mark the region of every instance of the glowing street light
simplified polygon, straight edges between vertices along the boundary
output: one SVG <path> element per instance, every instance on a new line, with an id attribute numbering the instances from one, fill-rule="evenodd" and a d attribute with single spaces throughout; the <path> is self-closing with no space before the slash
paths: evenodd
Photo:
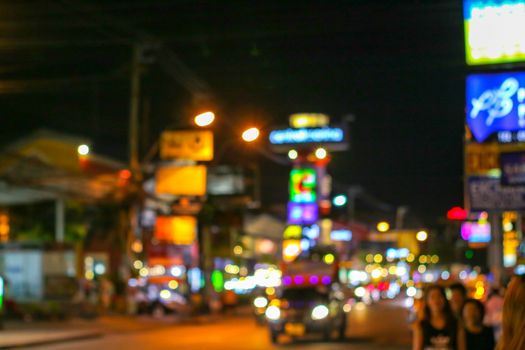
<path id="1" fill-rule="evenodd" d="M 294 160 L 298 158 L 298 152 L 296 150 L 292 149 L 288 151 L 288 155 L 289 159 Z"/>
<path id="2" fill-rule="evenodd" d="M 205 127 L 211 125 L 215 119 L 215 114 L 210 111 L 199 114 L 194 119 L 195 124 L 200 127 Z"/>
<path id="3" fill-rule="evenodd" d="M 79 155 L 84 156 L 88 155 L 90 150 L 89 146 L 85 144 L 83 144 L 78 146 L 77 151 Z"/>
<path id="4" fill-rule="evenodd" d="M 427 232 L 422 230 L 422 231 L 417 232 L 416 237 L 417 240 L 421 242 L 423 242 L 427 240 L 428 238 L 428 234 Z"/>
<path id="5" fill-rule="evenodd" d="M 260 134 L 259 128 L 253 127 L 246 130 L 242 133 L 242 139 L 246 142 L 251 142 L 256 141 Z"/>
<path id="6" fill-rule="evenodd" d="M 316 158 L 321 160 L 326 158 L 327 156 L 327 152 L 324 148 L 320 147 L 315 150 L 315 154 Z"/>
<path id="7" fill-rule="evenodd" d="M 387 232 L 390 228 L 390 226 L 388 222 L 382 221 L 377 224 L 377 230 L 380 232 Z"/>

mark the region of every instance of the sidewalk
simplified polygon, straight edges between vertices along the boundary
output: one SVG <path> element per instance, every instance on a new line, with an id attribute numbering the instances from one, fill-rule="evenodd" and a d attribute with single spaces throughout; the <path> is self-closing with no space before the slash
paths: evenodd
<path id="1" fill-rule="evenodd" d="M 0 330 L 0 349 L 10 349 L 53 344 L 84 339 L 90 339 L 102 337 L 109 334 L 118 334 L 140 332 L 148 331 L 183 323 L 190 322 L 204 323 L 213 321 L 213 317 L 207 316 L 200 316 L 189 318 L 183 318 L 172 316 L 168 316 L 161 318 L 154 318 L 147 316 L 131 316 L 113 315 L 111 316 L 103 316 L 93 320 L 77 319 L 72 319 L 67 321 L 45 322 L 6 322 L 3 330 Z"/>
<path id="2" fill-rule="evenodd" d="M 46 322 L 38 321 L 33 322 L 13 321 L 5 322 L 4 329 L 0 331 L 0 349 L 10 349 L 46 345 L 84 339 L 100 338 L 106 335 L 144 332 L 172 326 L 178 324 L 190 324 L 195 325 L 212 323 L 221 319 L 226 315 L 219 314 L 215 315 L 182 316 L 168 315 L 161 318 L 156 318 L 146 315 L 137 316 L 115 315 L 102 316 L 94 319 L 85 319 L 75 318 L 70 320 Z M 251 309 L 247 307 L 239 307 L 233 315 L 249 314 Z"/>
<path id="3" fill-rule="evenodd" d="M 21 330 L 2 330 L 0 333 L 0 349 L 12 349 L 26 347 L 45 345 L 70 341 L 86 339 L 91 339 L 103 336 L 101 332 L 85 330 L 87 331 L 69 330 Z"/>

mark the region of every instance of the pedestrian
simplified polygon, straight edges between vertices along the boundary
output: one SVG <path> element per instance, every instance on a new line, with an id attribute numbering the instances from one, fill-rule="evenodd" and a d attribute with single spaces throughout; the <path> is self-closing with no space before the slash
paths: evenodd
<path id="1" fill-rule="evenodd" d="M 462 283 L 458 282 L 453 284 L 449 287 L 451 294 L 450 301 L 450 305 L 454 314 L 458 320 L 461 320 L 461 316 L 463 305 L 467 298 L 467 291 L 465 287 Z"/>
<path id="2" fill-rule="evenodd" d="M 521 350 L 525 349 L 525 275 L 521 275 L 512 277 L 505 295 L 503 310 L 502 334 L 497 347 L 498 350 Z"/>
<path id="3" fill-rule="evenodd" d="M 483 322 L 485 313 L 485 309 L 483 305 L 480 301 L 473 299 L 467 299 L 464 304 L 462 314 L 463 325 L 465 329 L 466 349 L 469 350 L 494 350 L 495 346 L 495 341 L 493 328 L 484 325 Z"/>
<path id="4" fill-rule="evenodd" d="M 503 307 L 504 298 L 499 288 L 493 288 L 489 295 L 485 304 L 486 315 L 485 318 L 485 324 L 489 325 L 494 329 L 495 337 L 496 341 L 498 341 L 501 334 L 501 330 Z"/>
<path id="5" fill-rule="evenodd" d="M 460 326 L 452 311 L 444 290 L 440 285 L 432 285 L 425 290 L 424 301 L 424 315 L 422 320 L 414 327 L 413 340 L 413 350 L 466 350 L 464 330 Z"/>

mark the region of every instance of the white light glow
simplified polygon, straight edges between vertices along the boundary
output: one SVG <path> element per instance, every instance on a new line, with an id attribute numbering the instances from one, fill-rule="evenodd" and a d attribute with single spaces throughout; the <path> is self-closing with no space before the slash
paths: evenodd
<path id="1" fill-rule="evenodd" d="M 417 289 L 414 287 L 409 287 L 406 292 L 407 296 L 412 298 L 416 296 L 417 292 Z"/>
<path id="2" fill-rule="evenodd" d="M 160 292 L 160 297 L 163 299 L 169 299 L 171 296 L 171 292 L 169 290 L 165 289 Z"/>
<path id="3" fill-rule="evenodd" d="M 327 317 L 329 313 L 329 309 L 324 305 L 317 305 L 312 311 L 312 312 L 311 316 L 313 320 L 319 320 L 323 319 Z"/>
<path id="4" fill-rule="evenodd" d="M 365 296 L 366 292 L 365 288 L 361 287 L 359 287 L 355 289 L 354 293 L 357 297 L 361 298 Z"/>
<path id="5" fill-rule="evenodd" d="M 294 160 L 298 158 L 298 152 L 296 150 L 292 149 L 293 150 L 289 150 L 288 155 L 289 159 Z"/>
<path id="6" fill-rule="evenodd" d="M 281 312 L 280 311 L 279 307 L 272 305 L 267 308 L 265 314 L 268 319 L 273 320 L 278 320 L 280 317 Z"/>
<path id="7" fill-rule="evenodd" d="M 86 156 L 90 151 L 90 147 L 88 145 L 84 144 L 80 145 L 79 145 L 77 149 L 78 154 L 82 156 Z"/>
<path id="8" fill-rule="evenodd" d="M 260 133 L 259 129 L 253 127 L 246 130 L 242 133 L 242 139 L 247 142 L 252 142 L 254 141 L 259 137 Z"/>
<path id="9" fill-rule="evenodd" d="M 215 119 L 215 114 L 212 112 L 206 112 L 200 114 L 195 117 L 194 121 L 197 126 L 203 127 L 211 125 Z"/>
<path id="10" fill-rule="evenodd" d="M 320 159 L 321 160 L 326 158 L 327 156 L 327 151 L 323 148 L 319 148 L 315 150 L 315 154 L 316 158 Z"/>
<path id="11" fill-rule="evenodd" d="M 171 275 L 175 277 L 180 277 L 182 276 L 184 272 L 184 268 L 180 266 L 173 266 L 170 270 Z"/>
<path id="12" fill-rule="evenodd" d="M 262 297 L 258 297 L 254 299 L 253 303 L 255 307 L 262 308 L 266 307 L 268 304 L 268 300 L 266 298 Z"/>

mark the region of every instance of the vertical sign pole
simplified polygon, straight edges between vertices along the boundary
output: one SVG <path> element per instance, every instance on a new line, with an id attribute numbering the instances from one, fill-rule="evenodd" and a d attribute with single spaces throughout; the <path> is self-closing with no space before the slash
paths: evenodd
<path id="1" fill-rule="evenodd" d="M 496 286 L 500 285 L 502 281 L 503 263 L 503 250 L 502 241 L 501 218 L 501 213 L 497 211 L 493 211 L 490 215 L 492 238 L 491 242 L 489 246 L 489 265 L 492 273 L 493 273 Z"/>

